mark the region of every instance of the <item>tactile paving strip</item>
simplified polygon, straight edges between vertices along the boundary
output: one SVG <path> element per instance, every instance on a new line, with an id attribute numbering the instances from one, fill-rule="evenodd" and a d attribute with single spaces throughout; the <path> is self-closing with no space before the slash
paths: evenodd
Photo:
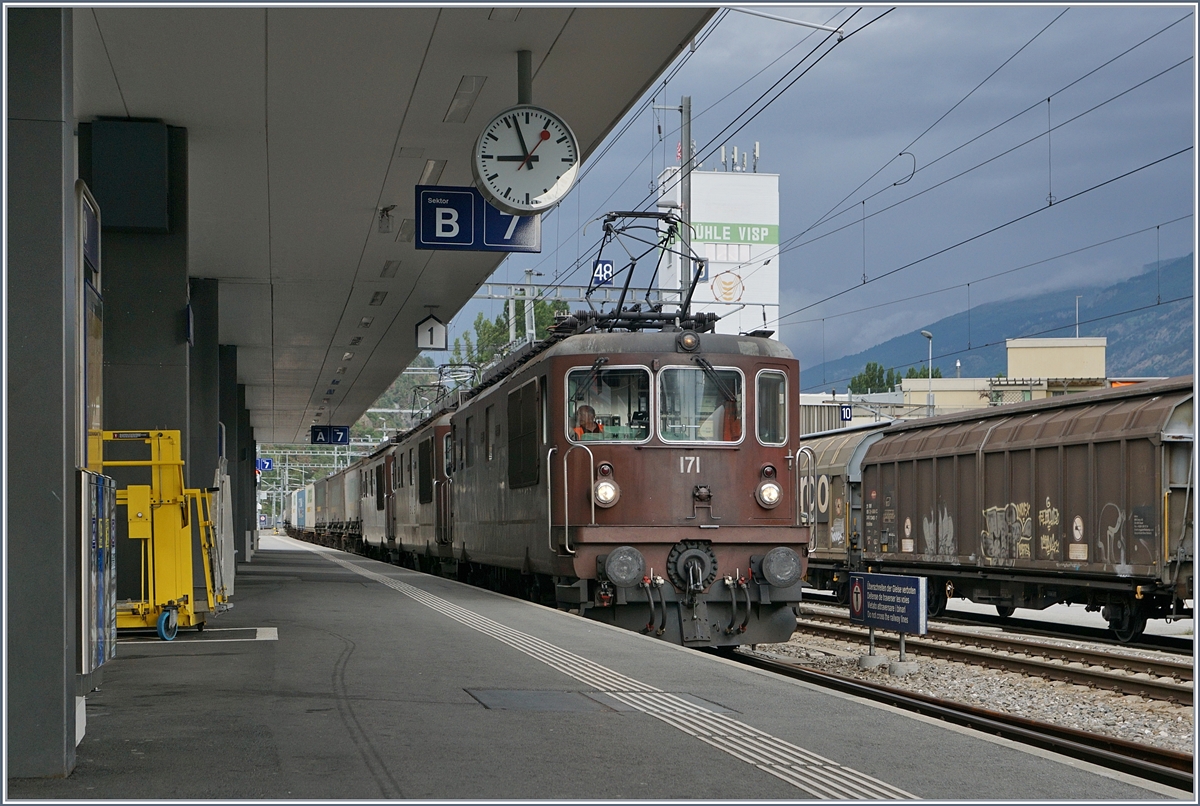
<path id="1" fill-rule="evenodd" d="M 377 573 L 343 558 L 339 552 L 292 540 L 297 546 L 319 554 L 330 561 L 359 575 L 378 582 L 473 629 L 490 636 L 551 667 L 746 763 L 753 765 L 818 799 L 849 800 L 917 799 L 915 795 L 825 758 L 698 704 L 640 682 L 530 635 L 522 633 L 399 580 Z"/>

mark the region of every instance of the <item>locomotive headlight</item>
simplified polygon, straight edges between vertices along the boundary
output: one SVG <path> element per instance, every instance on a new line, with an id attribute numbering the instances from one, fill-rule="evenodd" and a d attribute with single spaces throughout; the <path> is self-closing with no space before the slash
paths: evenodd
<path id="1" fill-rule="evenodd" d="M 630 546 L 621 546 L 609 553 L 604 562 L 604 571 L 609 580 L 614 584 L 620 587 L 632 587 L 642 580 L 645 573 L 645 561 L 643 555 L 636 549 Z"/>
<path id="2" fill-rule="evenodd" d="M 594 485 L 593 492 L 593 497 L 596 504 L 602 507 L 609 507 L 615 504 L 619 500 L 620 494 L 620 490 L 616 482 L 608 478 L 603 478 Z"/>
<path id="3" fill-rule="evenodd" d="M 795 551 L 786 547 L 776 547 L 767 552 L 762 561 L 762 573 L 770 585 L 777 587 L 789 587 L 799 580 L 801 573 L 801 560 Z"/>
<path id="4" fill-rule="evenodd" d="M 699 336 L 694 331 L 683 331 L 677 338 L 677 343 L 680 349 L 686 352 L 694 352 L 699 348 L 700 344 Z"/>
<path id="5" fill-rule="evenodd" d="M 770 509 L 776 507 L 780 502 L 782 498 L 782 488 L 777 482 L 768 480 L 761 483 L 756 490 L 756 497 L 761 506 Z"/>

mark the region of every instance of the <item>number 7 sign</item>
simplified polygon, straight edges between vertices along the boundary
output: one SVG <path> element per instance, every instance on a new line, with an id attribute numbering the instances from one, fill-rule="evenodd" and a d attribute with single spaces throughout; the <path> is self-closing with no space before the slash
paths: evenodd
<path id="1" fill-rule="evenodd" d="M 483 245 L 485 250 L 540 252 L 540 214 L 529 216 L 516 216 L 500 210 L 484 202 L 483 209 L 484 230 L 483 235 Z"/>

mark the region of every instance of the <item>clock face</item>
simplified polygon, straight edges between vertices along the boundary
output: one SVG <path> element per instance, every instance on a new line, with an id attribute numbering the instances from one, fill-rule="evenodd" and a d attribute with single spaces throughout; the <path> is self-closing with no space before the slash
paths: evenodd
<path id="1" fill-rule="evenodd" d="M 472 164 L 476 186 L 495 207 L 515 215 L 531 215 L 553 208 L 571 188 L 578 172 L 579 151 L 573 134 L 565 122 L 549 111 L 531 105 L 519 105 L 503 111 L 485 127 L 476 144 Z"/>

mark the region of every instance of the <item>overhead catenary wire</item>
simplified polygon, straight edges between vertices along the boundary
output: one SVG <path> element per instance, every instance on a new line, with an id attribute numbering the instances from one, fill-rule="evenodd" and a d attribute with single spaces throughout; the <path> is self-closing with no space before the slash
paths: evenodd
<path id="1" fill-rule="evenodd" d="M 912 261 L 890 270 L 870 279 L 869 283 L 853 285 L 781 316 L 770 322 L 783 324 L 783 320 L 828 301 L 898 273 L 1031 217 L 1052 208 L 1040 206 L 1031 211 Z M 1091 186 L 1068 196 L 1057 202 L 1057 206 L 1084 196 L 1089 193 L 1178 156 L 1193 150 L 1193 145 L 1184 148 Z"/>
<path id="2" fill-rule="evenodd" d="M 945 179 L 863 217 L 869 219 L 882 214 L 960 178 L 1017 150 L 1035 142 L 1047 133 L 1043 132 L 988 158 Z M 1189 56 L 1179 62 L 1083 111 L 1053 127 L 1053 131 L 1064 127 L 1160 77 L 1193 60 L 1193 56 Z M 758 258 L 772 258 L 816 242 L 861 223 L 851 221 L 845 224 L 804 241 L 786 246 L 782 245 L 774 252 L 770 252 Z M 745 275 L 746 280 L 752 277 L 762 266 L 758 266 Z M 1034 107 L 1039 106 L 1043 102 L 1039 101 Z M 794 240 L 795 236 L 784 243 Z"/>
<path id="3" fill-rule="evenodd" d="M 828 313 L 822 316 L 809 319 L 787 322 L 789 326 L 809 324 L 856 314 L 967 287 L 969 293 L 970 286 L 1035 267 L 1089 250 L 1114 243 L 1153 230 L 1157 233 L 1160 227 L 1179 222 L 1193 217 L 1192 212 L 1173 219 L 1090 244 L 1022 265 L 979 277 L 971 280 L 912 295 L 837 313 Z M 968 296 L 968 313 L 970 305 Z"/>
<path id="4" fill-rule="evenodd" d="M 923 189 L 878 210 L 864 217 L 871 218 L 880 215 L 964 176 L 1038 140 L 1049 133 L 1044 131 L 1017 144 L 935 184 Z M 1072 123 L 1135 90 L 1177 69 L 1192 60 L 1192 55 L 1188 57 L 1054 126 L 1052 132 Z M 803 241 L 796 241 L 812 229 L 807 229 L 783 241 L 773 253 L 768 253 L 765 257 L 774 257 L 818 241 L 861 223 L 852 221 Z M 915 170 L 913 176 L 973 142 L 1046 102 L 1042 99 L 990 129 Z M 862 202 L 869 201 L 892 187 L 890 186 L 865 197 Z M 830 221 L 854 208 L 849 207 L 825 220 Z M 1081 79 L 1077 79 L 1049 96 L 1053 97 Z M 753 276 L 757 268 L 745 276 Z"/>
<path id="5" fill-rule="evenodd" d="M 818 58 L 765 103 L 739 126 L 731 132 L 730 127 L 751 110 L 776 87 L 819 49 L 820 45 L 812 50 L 768 89 L 746 108 L 715 136 L 708 141 L 693 157 L 698 163 L 715 153 L 716 144 L 736 134 L 767 108 L 826 56 L 840 43 L 848 40 L 854 35 L 868 27 L 894 10 L 894 8 L 886 11 L 846 35 L 823 53 Z M 583 258 L 579 257 L 563 276 L 560 282 L 564 281 L 575 273 L 582 264 Z M 653 194 L 647 194 L 632 209 L 640 209 L 653 198 Z M 848 23 L 861 9 L 854 11 L 846 21 Z M 548 291 L 558 286 L 549 286 Z M 830 39 L 831 33 L 822 43 Z"/>
<path id="6" fill-rule="evenodd" d="M 836 204 L 824 215 L 800 233 L 802 235 L 824 222 L 837 208 L 883 171 L 900 155 L 908 151 L 943 120 L 993 77 L 1059 19 L 1070 9 L 1064 9 L 1015 52 L 1011 55 L 978 84 L 931 124 L 895 156 L 891 158 L 882 166 Z"/>

